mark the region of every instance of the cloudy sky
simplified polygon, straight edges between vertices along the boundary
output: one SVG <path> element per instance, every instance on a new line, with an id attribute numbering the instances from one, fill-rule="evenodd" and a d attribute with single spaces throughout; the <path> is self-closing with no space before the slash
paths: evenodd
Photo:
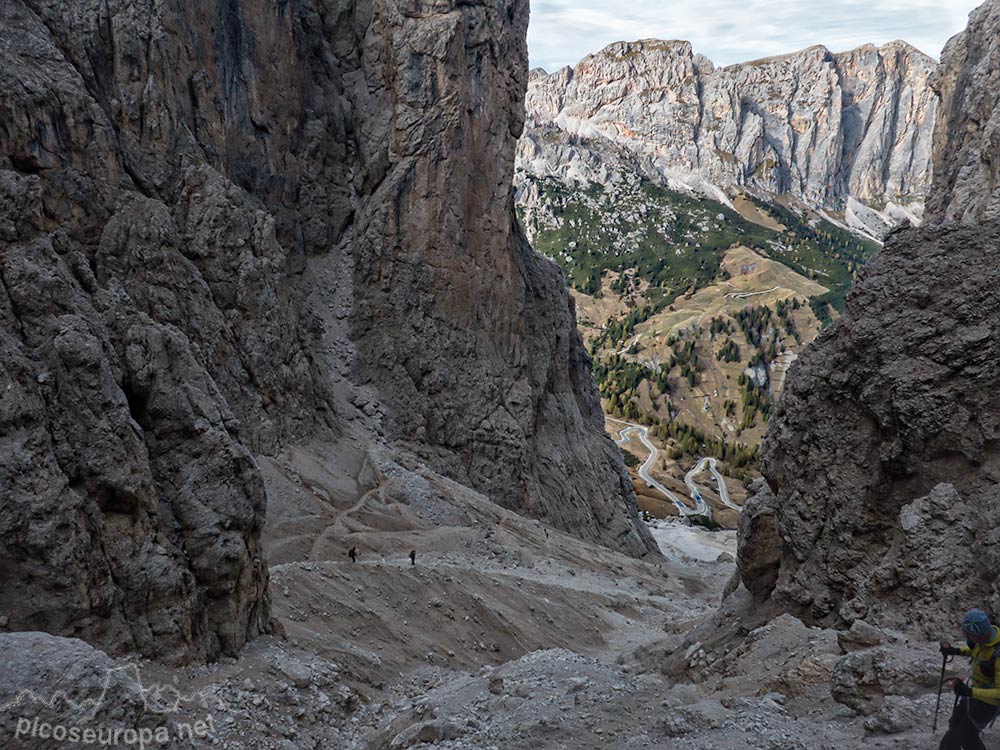
<path id="1" fill-rule="evenodd" d="M 695 49 L 721 65 L 792 51 L 820 43 L 838 52 L 869 42 L 879 44 L 902 38 L 936 58 L 948 37 L 964 29 L 968 15 L 982 0 L 628 0 L 532 0 L 529 46 L 532 66 L 554 70 L 566 64 L 573 65 L 588 53 L 598 51 L 611 42 L 647 38 L 691 40 Z"/>

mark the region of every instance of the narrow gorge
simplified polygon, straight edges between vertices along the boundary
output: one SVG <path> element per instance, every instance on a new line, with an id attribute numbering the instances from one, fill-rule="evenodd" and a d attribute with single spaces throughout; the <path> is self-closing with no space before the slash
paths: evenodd
<path id="1" fill-rule="evenodd" d="M 902 41 L 835 54 L 824 47 L 718 68 L 683 41 L 620 42 L 555 73 L 528 70 L 528 0 L 0 0 L 0 615 L 0 747 L 48 750 L 78 746 L 242 750 L 818 750 L 934 750 L 948 716 L 931 732 L 941 677 L 964 677 L 964 665 L 943 663 L 938 638 L 956 638 L 964 609 L 999 610 L 1000 418 L 997 409 L 1000 285 L 996 147 L 1000 0 L 988 0 L 936 61 Z M 715 517 L 653 519 L 647 507 L 654 482 L 679 498 L 668 514 Z"/>
<path id="2" fill-rule="evenodd" d="M 79 636 L 114 653 L 135 649 L 147 655 L 186 661 L 235 653 L 250 636 L 268 630 L 267 563 L 260 544 L 269 490 L 255 457 L 275 456 L 288 446 L 335 442 L 357 411 L 371 443 L 398 444 L 431 467 L 511 507 L 636 556 L 656 549 L 638 517 L 619 453 L 603 433 L 597 399 L 558 270 L 532 253 L 512 215 L 509 197 L 515 141 L 524 123 L 526 2 L 430 3 L 158 4 L 12 1 L 1 7 L 0 170 L 4 334 L 2 563 L 10 582 L 0 594 L 0 609 L 9 628 Z"/>

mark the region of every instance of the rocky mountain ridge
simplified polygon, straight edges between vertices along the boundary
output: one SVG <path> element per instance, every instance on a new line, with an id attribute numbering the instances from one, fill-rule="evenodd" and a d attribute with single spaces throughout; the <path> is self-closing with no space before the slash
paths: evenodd
<path id="1" fill-rule="evenodd" d="M 286 481 L 264 460 L 294 447 L 318 452 L 352 433 L 373 445 L 387 443 L 504 505 L 638 556 L 653 552 L 619 453 L 603 431 L 599 403 L 559 270 L 532 252 L 513 215 L 510 193 L 515 143 L 524 122 L 527 1 L 471 2 L 214 2 L 184 3 L 15 0 L 0 5 L 0 255 L 2 336 L 0 563 L 9 579 L 0 596 L 1 627 L 81 637 L 113 654 L 132 651 L 169 661 L 202 660 L 236 652 L 248 638 L 270 628 L 267 563 L 260 544 L 268 500 Z M 371 462 L 358 459 L 349 478 L 372 471 Z"/>
<path id="2" fill-rule="evenodd" d="M 934 148 L 935 178 L 928 201 L 928 217 L 930 221 L 960 221 L 971 223 L 997 219 L 1000 214 L 998 167 L 992 155 L 997 148 L 998 117 L 997 48 L 993 34 L 1000 25 L 1000 6 L 988 1 L 971 13 L 967 28 L 948 42 L 932 82 L 942 101 L 936 121 Z"/>
<path id="3" fill-rule="evenodd" d="M 774 196 L 789 195 L 812 208 L 839 212 L 853 228 L 880 235 L 904 219 L 918 223 L 931 178 L 931 146 L 937 100 L 929 84 L 935 61 L 902 41 L 835 54 L 820 45 L 787 55 L 718 68 L 684 41 L 647 40 L 614 44 L 575 65 L 550 74 L 532 70 L 527 99 L 528 126 L 519 146 L 518 167 L 528 177 L 555 176 L 569 183 L 600 183 L 609 176 L 606 141 L 639 161 L 644 174 L 659 174 L 668 186 L 685 187 L 725 201 L 725 192 L 740 188 Z"/>

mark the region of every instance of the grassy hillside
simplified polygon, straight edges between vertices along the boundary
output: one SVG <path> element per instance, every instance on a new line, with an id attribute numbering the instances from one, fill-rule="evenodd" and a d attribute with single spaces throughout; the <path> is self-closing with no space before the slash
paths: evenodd
<path id="1" fill-rule="evenodd" d="M 716 457 L 724 474 L 745 483 L 758 473 L 760 444 L 789 367 L 796 357 L 843 308 L 845 295 L 861 266 L 879 250 L 877 244 L 854 236 L 824 218 L 789 205 L 771 204 L 743 195 L 734 200 L 734 210 L 720 203 L 671 191 L 631 174 L 613 185 L 570 188 L 551 178 L 534 182 L 531 203 L 518 209 L 535 248 L 560 263 L 577 302 L 578 322 L 594 360 L 594 372 L 607 414 L 647 425 L 661 456 L 653 470 L 659 481 L 685 497 L 684 476 L 703 455 Z M 649 510 L 670 506 L 638 480 Z M 646 459 L 644 450 L 630 446 L 630 465 Z M 706 474 L 702 495 L 711 499 L 715 492 Z"/>
<path id="2" fill-rule="evenodd" d="M 659 308 L 714 282 L 724 270 L 720 264 L 725 251 L 737 245 L 745 246 L 823 284 L 830 291 L 817 308 L 817 313 L 828 303 L 842 312 L 844 297 L 858 269 L 879 250 L 878 245 L 855 236 L 820 217 L 797 212 L 791 207 L 742 199 L 742 214 L 720 203 L 665 189 L 637 176 L 609 186 L 592 185 L 586 188 L 570 188 L 552 178 L 535 181 L 539 200 L 532 207 L 519 206 L 519 214 L 536 249 L 560 263 L 566 272 L 568 283 L 578 291 L 592 295 L 601 294 L 601 280 L 606 272 L 634 271 L 634 278 L 648 285 L 647 298 Z"/>
<path id="3" fill-rule="evenodd" d="M 579 320 L 595 360 L 594 371 L 608 414 L 653 426 L 652 434 L 676 463 L 667 474 L 675 477 L 699 456 L 712 455 L 726 463 L 729 475 L 747 479 L 755 474 L 760 444 L 774 402 L 783 387 L 785 372 L 800 350 L 817 336 L 822 327 L 807 301 L 828 292 L 823 286 L 747 248 L 738 247 L 726 252 L 720 265 L 720 279 L 657 310 L 640 291 L 623 298 L 613 288 L 622 286 L 611 273 L 605 280 L 600 299 L 576 291 Z M 620 305 L 628 311 L 625 315 L 603 319 L 592 317 Z"/>

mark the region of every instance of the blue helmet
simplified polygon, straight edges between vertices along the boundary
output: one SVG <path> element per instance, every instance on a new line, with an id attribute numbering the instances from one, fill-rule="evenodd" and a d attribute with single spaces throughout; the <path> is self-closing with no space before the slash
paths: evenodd
<path id="1" fill-rule="evenodd" d="M 971 609 L 964 616 L 961 625 L 962 631 L 971 639 L 980 639 L 992 633 L 993 627 L 987 614 L 983 611 L 979 609 Z"/>

